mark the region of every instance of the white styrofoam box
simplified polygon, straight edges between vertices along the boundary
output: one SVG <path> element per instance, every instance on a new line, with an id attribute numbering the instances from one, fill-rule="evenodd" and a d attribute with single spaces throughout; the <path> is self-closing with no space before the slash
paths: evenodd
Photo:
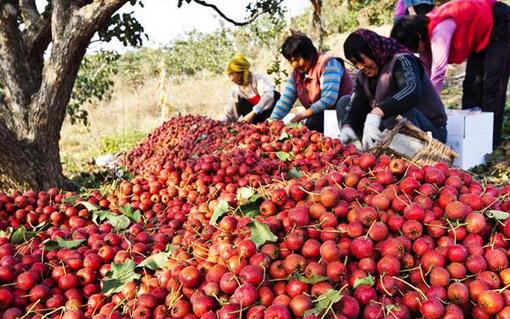
<path id="1" fill-rule="evenodd" d="M 460 156 L 454 159 L 453 166 L 458 167 L 465 170 L 469 169 L 477 165 L 485 163 L 485 156 L 492 152 L 492 131 L 489 140 L 485 137 L 471 138 L 464 138 L 460 137 L 448 136 L 447 145 Z"/>
<path id="2" fill-rule="evenodd" d="M 447 110 L 448 121 L 447 123 L 448 137 L 463 138 L 475 138 L 490 137 L 492 145 L 493 125 L 493 120 L 494 116 L 492 112 L 477 112 L 461 110 Z"/>
<path id="3" fill-rule="evenodd" d="M 447 110 L 448 117 L 447 128 L 447 145 L 453 149 L 459 156 L 454 160 L 453 165 L 462 169 L 468 169 L 485 162 L 485 156 L 492 152 L 493 136 L 493 118 L 494 116 L 492 112 L 485 112 L 461 110 Z"/>
<path id="4" fill-rule="evenodd" d="M 296 114 L 294 113 L 289 113 L 281 120 L 286 124 L 290 123 L 290 121 L 294 118 Z"/>
<path id="5" fill-rule="evenodd" d="M 340 130 L 336 114 L 336 110 L 325 110 L 324 113 L 324 135 L 328 137 L 335 138 L 339 138 L 340 134 Z"/>

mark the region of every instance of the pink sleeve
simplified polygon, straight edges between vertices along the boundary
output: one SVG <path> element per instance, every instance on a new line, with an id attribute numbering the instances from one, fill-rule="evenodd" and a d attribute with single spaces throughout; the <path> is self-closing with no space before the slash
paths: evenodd
<path id="1" fill-rule="evenodd" d="M 394 14 L 394 18 L 396 19 L 401 17 L 405 15 L 405 1 L 403 0 L 397 0 L 397 2 L 395 5 Z"/>
<path id="2" fill-rule="evenodd" d="M 431 81 L 437 91 L 440 92 L 443 88 L 448 62 L 450 47 L 453 35 L 456 29 L 456 22 L 452 19 L 446 19 L 440 23 L 434 28 L 430 42 L 432 58 L 430 75 Z"/>

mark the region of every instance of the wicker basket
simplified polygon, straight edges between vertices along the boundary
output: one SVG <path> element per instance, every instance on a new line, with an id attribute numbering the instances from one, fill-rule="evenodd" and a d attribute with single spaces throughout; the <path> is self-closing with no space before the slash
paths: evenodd
<path id="1" fill-rule="evenodd" d="M 459 156 L 446 145 L 433 138 L 404 118 L 398 115 L 396 124 L 387 135 L 376 147 L 371 150 L 375 155 L 387 154 L 391 156 L 397 156 L 406 158 L 418 165 L 431 165 L 440 162 L 452 163 L 454 158 Z"/>

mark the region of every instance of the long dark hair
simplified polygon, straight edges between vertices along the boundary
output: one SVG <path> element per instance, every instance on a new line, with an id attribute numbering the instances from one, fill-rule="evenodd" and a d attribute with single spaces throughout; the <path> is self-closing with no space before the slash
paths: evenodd
<path id="1" fill-rule="evenodd" d="M 427 44 L 429 41 L 428 28 L 429 18 L 423 15 L 407 15 L 409 16 L 404 16 L 397 20 L 392 28 L 390 36 L 395 39 L 400 43 L 415 52 L 418 50 L 420 40 L 424 40 Z"/>

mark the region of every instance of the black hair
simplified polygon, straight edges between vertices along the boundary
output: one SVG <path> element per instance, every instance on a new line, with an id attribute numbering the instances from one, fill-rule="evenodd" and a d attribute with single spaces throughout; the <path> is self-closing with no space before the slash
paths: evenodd
<path id="1" fill-rule="evenodd" d="M 347 38 L 344 43 L 344 52 L 345 56 L 348 60 L 354 64 L 363 60 L 361 56 L 362 54 L 367 57 L 375 61 L 375 60 L 371 52 L 371 50 L 366 42 L 363 37 L 358 34 L 353 32 Z"/>
<path id="2" fill-rule="evenodd" d="M 428 43 L 429 41 L 428 28 L 429 18 L 423 15 L 408 15 L 400 18 L 396 21 L 391 31 L 391 37 L 395 39 L 400 43 L 405 46 L 412 51 L 417 52 L 419 45 L 419 41 L 422 40 Z"/>
<path id="3" fill-rule="evenodd" d="M 286 59 L 289 60 L 300 57 L 306 60 L 311 60 L 315 59 L 318 53 L 317 49 L 313 44 L 312 40 L 305 35 L 301 33 L 295 33 L 290 36 L 286 38 L 281 48 L 281 52 Z"/>

